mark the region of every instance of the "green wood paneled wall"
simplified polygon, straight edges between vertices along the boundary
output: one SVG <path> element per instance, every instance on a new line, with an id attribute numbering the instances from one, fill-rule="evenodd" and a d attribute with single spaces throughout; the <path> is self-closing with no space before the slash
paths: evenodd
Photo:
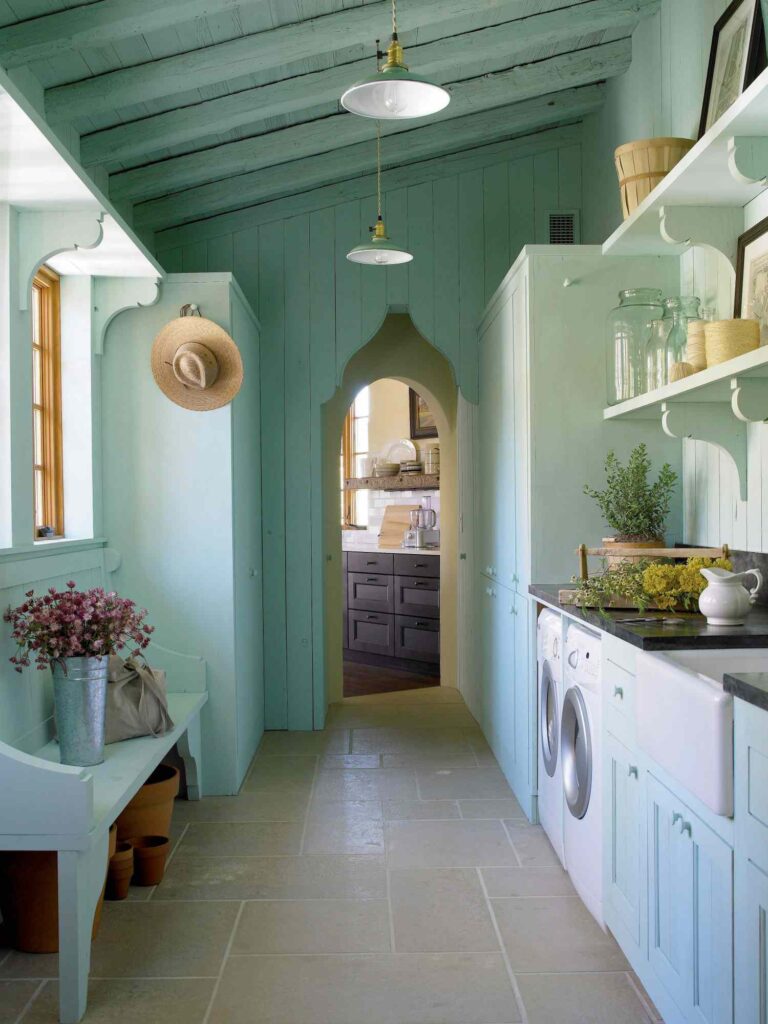
<path id="1" fill-rule="evenodd" d="M 280 218 L 270 221 L 266 215 L 239 228 L 231 214 L 223 219 L 220 235 L 214 221 L 203 222 L 197 238 L 192 224 L 168 246 L 159 235 L 157 254 L 166 271 L 232 271 L 262 321 L 262 451 L 264 626 L 267 729 L 309 729 L 322 726 L 325 704 L 322 592 L 321 405 L 332 396 L 349 358 L 373 336 L 389 309 L 407 310 L 421 333 L 448 358 L 464 396 L 475 401 L 477 390 L 476 326 L 484 306 L 523 244 L 548 242 L 548 210 L 581 207 L 581 148 L 571 134 L 564 144 L 553 142 L 521 157 L 515 142 L 463 162 L 453 173 L 447 160 L 444 173 L 385 191 L 385 216 L 391 236 L 414 251 L 414 263 L 389 270 L 351 265 L 345 253 L 364 238 L 376 212 L 374 194 L 311 210 L 300 196 L 300 213 L 285 215 L 286 201 L 279 203 Z"/>

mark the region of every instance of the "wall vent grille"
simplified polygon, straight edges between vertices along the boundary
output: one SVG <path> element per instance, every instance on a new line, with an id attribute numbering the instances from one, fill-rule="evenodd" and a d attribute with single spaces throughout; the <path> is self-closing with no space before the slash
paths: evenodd
<path id="1" fill-rule="evenodd" d="M 577 244 L 579 240 L 579 220 L 577 211 L 564 211 L 560 210 L 548 212 L 549 232 L 549 244 L 556 245 L 568 245 Z"/>

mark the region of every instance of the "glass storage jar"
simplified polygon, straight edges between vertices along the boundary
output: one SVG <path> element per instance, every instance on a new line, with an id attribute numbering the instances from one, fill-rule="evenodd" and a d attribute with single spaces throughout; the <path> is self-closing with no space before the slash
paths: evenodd
<path id="1" fill-rule="evenodd" d="M 608 317 L 607 348 L 607 368 L 608 404 L 612 405 L 641 394 L 646 390 L 645 375 L 645 353 L 651 322 L 662 317 L 662 291 L 652 288 L 625 289 L 619 293 L 619 306 L 612 310 Z"/>
<path id="2" fill-rule="evenodd" d="M 646 347 L 646 356 L 645 361 L 647 390 L 652 391 L 663 386 L 668 383 L 668 361 L 667 338 L 669 327 L 669 321 L 660 318 L 653 321 L 650 326 L 650 335 Z"/>
<path id="3" fill-rule="evenodd" d="M 664 303 L 664 320 L 667 326 L 667 364 L 668 372 L 672 364 L 686 361 L 687 348 L 688 326 L 689 321 L 700 319 L 700 299 L 695 296 L 678 296 L 665 298 Z"/>

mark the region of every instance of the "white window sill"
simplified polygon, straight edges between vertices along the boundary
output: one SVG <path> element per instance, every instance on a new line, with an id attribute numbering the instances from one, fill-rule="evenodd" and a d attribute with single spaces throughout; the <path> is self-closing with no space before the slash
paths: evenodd
<path id="1" fill-rule="evenodd" d="M 38 557 L 66 552 L 85 550 L 104 547 L 108 543 L 105 538 L 69 539 L 65 537 L 59 538 L 40 539 L 29 545 L 0 549 L 0 561 L 10 561 Z"/>

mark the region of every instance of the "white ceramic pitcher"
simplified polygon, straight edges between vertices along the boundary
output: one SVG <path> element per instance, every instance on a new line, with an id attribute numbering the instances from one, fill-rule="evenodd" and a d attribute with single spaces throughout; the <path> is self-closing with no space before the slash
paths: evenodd
<path id="1" fill-rule="evenodd" d="M 732 626 L 743 625 L 753 605 L 757 599 L 758 592 L 764 581 L 760 570 L 752 569 L 737 574 L 721 568 L 702 568 L 700 571 L 709 584 L 699 597 L 700 612 L 706 616 L 708 624 L 720 626 Z M 748 591 L 741 581 L 751 575 L 756 579 L 756 586 Z"/>

